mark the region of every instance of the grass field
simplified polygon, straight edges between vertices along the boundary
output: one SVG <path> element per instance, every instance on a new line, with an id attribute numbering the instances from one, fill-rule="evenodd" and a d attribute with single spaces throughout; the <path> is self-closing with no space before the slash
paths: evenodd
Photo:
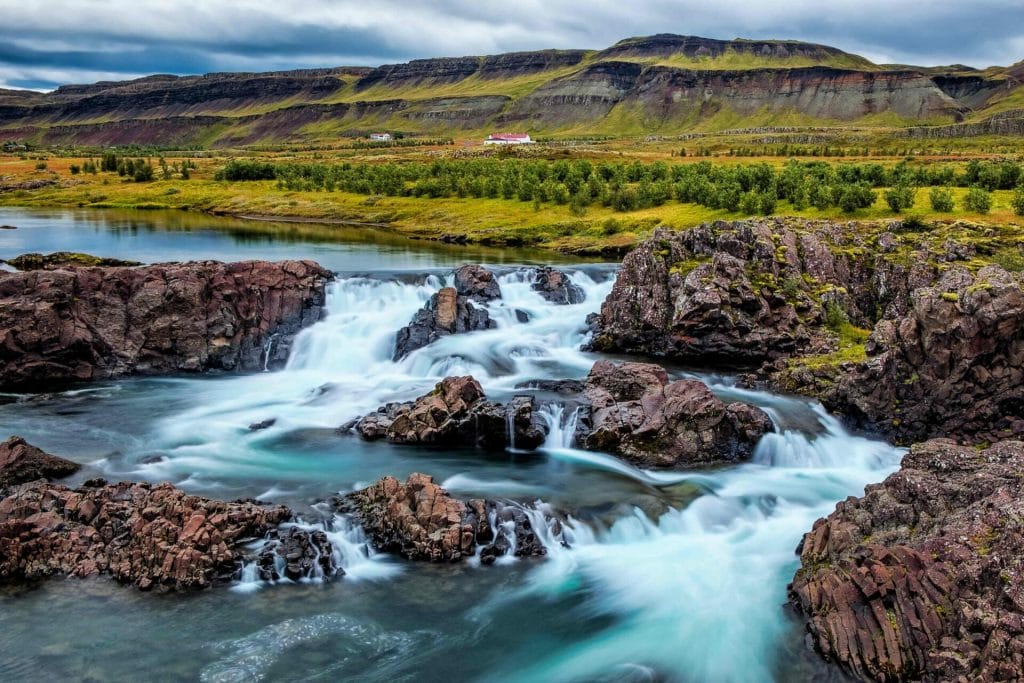
<path id="1" fill-rule="evenodd" d="M 0 186 L 9 188 L 31 181 L 54 180 L 54 184 L 34 189 L 10 189 L 0 192 L 0 205 L 32 207 L 78 207 L 155 209 L 180 209 L 202 213 L 378 224 L 399 233 L 433 239 L 449 234 L 464 235 L 469 242 L 487 245 L 533 246 L 575 254 L 622 253 L 660 225 L 681 229 L 711 220 L 745 218 L 745 214 L 674 201 L 658 207 L 622 212 L 594 204 L 581 215 L 574 215 L 568 206 L 546 203 L 539 205 L 514 199 L 431 198 L 371 196 L 335 191 L 291 191 L 278 188 L 274 181 L 232 182 L 213 180 L 213 174 L 226 160 L 218 158 L 199 158 L 191 178 L 137 183 L 109 173 L 71 175 L 70 164 L 83 164 L 81 159 L 51 157 L 45 161 L 46 169 L 38 169 L 39 160 L 0 156 Z M 918 190 L 915 207 L 904 214 L 925 220 L 960 220 L 1024 228 L 1024 219 L 1012 212 L 1010 191 L 995 191 L 991 213 L 984 215 L 963 211 L 962 202 L 966 188 L 953 188 L 957 209 L 951 213 L 936 213 L 929 208 L 927 187 Z M 786 202 L 780 200 L 773 215 L 844 220 L 898 220 L 879 193 L 875 205 L 849 214 L 836 209 L 796 211 Z M 423 151 L 388 153 L 386 159 L 421 158 Z M 307 228 L 323 235 L 324 225 Z M 689 163 L 693 161 L 678 159 L 674 163 Z"/>

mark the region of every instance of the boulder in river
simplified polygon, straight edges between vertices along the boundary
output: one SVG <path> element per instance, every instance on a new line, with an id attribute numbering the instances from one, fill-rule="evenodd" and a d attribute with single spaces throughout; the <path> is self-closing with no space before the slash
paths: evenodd
<path id="1" fill-rule="evenodd" d="M 585 299 L 585 294 L 582 288 L 572 282 L 568 275 L 562 271 L 546 266 L 535 270 L 531 287 L 541 295 L 547 301 L 554 304 L 575 304 L 582 303 Z"/>
<path id="2" fill-rule="evenodd" d="M 397 362 L 416 350 L 425 347 L 440 338 L 448 335 L 495 328 L 496 325 L 485 308 L 474 306 L 470 297 L 459 293 L 455 287 L 445 287 L 433 295 L 421 310 L 417 312 L 409 324 L 398 331 L 393 359 Z"/>
<path id="3" fill-rule="evenodd" d="M 281 364 L 288 358 L 291 338 L 302 328 L 318 320 L 325 300 L 325 284 L 332 274 L 311 261 L 221 263 L 208 261 L 132 267 L 79 267 L 23 272 L 0 272 L 0 388 L 36 391 L 48 384 L 140 374 L 150 375 L 210 370 L 257 370 Z"/>
<path id="4" fill-rule="evenodd" d="M 447 377 L 437 384 L 433 391 L 410 402 L 389 404 L 360 419 L 352 426 L 361 437 L 368 440 L 385 439 L 391 443 L 439 446 L 478 446 L 490 448 L 503 448 L 512 443 L 518 448 L 531 449 L 540 445 L 545 437 L 544 425 L 537 414 L 532 397 L 515 397 L 508 406 L 488 401 L 479 383 L 471 376 Z"/>
<path id="5" fill-rule="evenodd" d="M 405 484 L 392 477 L 384 477 L 369 487 L 335 500 L 336 506 L 355 515 L 378 550 L 400 555 L 411 560 L 438 562 L 455 562 L 474 556 L 479 548 L 481 563 L 490 564 L 503 555 L 523 557 L 545 555 L 546 549 L 530 517 L 516 504 L 476 499 L 465 502 L 453 497 L 428 475 L 415 473 L 409 476 Z M 559 522 L 545 517 L 545 524 L 551 523 L 558 534 Z"/>
<path id="6" fill-rule="evenodd" d="M 30 444 L 20 437 L 12 436 L 6 441 L 0 444 L 0 489 L 38 479 L 59 479 L 75 473 L 81 468 L 77 463 L 49 454 Z"/>
<path id="7" fill-rule="evenodd" d="M 1024 493 L 1020 484 L 1024 465 L 1024 442 L 1004 441 L 982 450 L 939 439 L 914 445 L 898 470 L 882 483 L 868 486 L 864 496 L 841 501 L 831 515 L 816 522 L 799 547 L 801 565 L 790 587 L 790 598 L 807 618 L 810 640 L 825 658 L 837 662 L 861 679 L 885 681 L 1018 681 L 1024 668 Z"/>
<path id="8" fill-rule="evenodd" d="M 738 402 L 727 404 L 720 399 L 701 381 L 686 379 L 670 381 L 665 370 L 657 365 L 641 363 L 616 364 L 606 360 L 596 362 L 586 379 L 583 397 L 586 405 L 578 425 L 577 440 L 583 448 L 612 453 L 642 467 L 676 468 L 749 458 L 761 437 L 772 429 L 771 421 L 761 409 Z"/>
<path id="9" fill-rule="evenodd" d="M 467 297 L 479 302 L 486 302 L 501 299 L 501 292 L 499 284 L 493 272 L 481 266 L 469 264 L 460 267 L 454 271 L 454 284 L 457 294 Z"/>

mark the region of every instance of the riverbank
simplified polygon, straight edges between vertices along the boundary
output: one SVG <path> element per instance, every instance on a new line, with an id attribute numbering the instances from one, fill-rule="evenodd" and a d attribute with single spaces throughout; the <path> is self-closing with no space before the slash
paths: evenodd
<path id="1" fill-rule="evenodd" d="M 370 226 L 418 239 L 451 241 L 498 247 L 530 247 L 586 257 L 619 258 L 663 224 L 680 230 L 710 221 L 745 218 L 744 213 L 673 201 L 655 207 L 625 211 L 594 204 L 574 213 L 568 205 L 522 201 L 516 198 L 404 197 L 356 194 L 338 191 L 308 191 L 283 189 L 273 180 L 234 182 L 213 180 L 214 173 L 224 165 L 226 159 L 206 158 L 193 160 L 196 166 L 187 180 L 178 177 L 139 183 L 109 173 L 72 175 L 68 169 L 78 159 L 50 158 L 40 170 L 33 161 L 0 156 L 0 170 L 6 190 L 0 192 L 0 206 L 140 209 L 144 210 L 175 209 L 221 216 L 234 216 L 293 223 L 297 233 L 306 232 L 330 239 L 330 226 Z M 918 189 L 915 208 L 907 213 L 920 220 L 960 220 L 1024 228 L 1024 217 L 1015 215 L 1011 206 L 1013 191 L 994 191 L 991 211 L 983 215 L 963 210 L 964 188 L 951 188 L 955 209 L 947 214 L 930 210 L 927 188 Z M 774 214 L 814 219 L 851 220 L 898 220 L 901 216 L 890 211 L 880 191 L 873 206 L 848 214 L 835 207 L 821 210 L 810 207 L 798 210 L 785 201 L 779 201 Z"/>

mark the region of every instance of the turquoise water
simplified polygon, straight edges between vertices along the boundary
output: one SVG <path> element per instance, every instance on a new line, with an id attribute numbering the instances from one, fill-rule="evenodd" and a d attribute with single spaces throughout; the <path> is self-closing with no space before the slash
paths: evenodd
<path id="1" fill-rule="evenodd" d="M 52 395 L 11 397 L 0 408 L 1 437 L 12 432 L 87 465 L 79 476 L 167 480 L 196 493 L 225 498 L 248 496 L 290 504 L 313 520 L 316 501 L 390 475 L 426 472 L 459 496 L 507 497 L 531 509 L 572 515 L 562 539 L 550 539 L 547 558 L 503 561 L 493 566 L 412 564 L 366 553 L 354 531 L 334 530 L 350 564 L 349 576 L 330 583 L 265 585 L 241 575 L 236 585 L 192 595 L 145 595 L 105 580 L 53 580 L 36 588 L 0 593 L 0 680 L 90 680 L 692 681 L 844 680 L 804 648 L 801 628 L 785 608 L 785 587 L 799 563 L 794 550 L 802 534 L 840 500 L 896 469 L 901 451 L 849 432 L 818 407 L 800 400 L 734 389 L 727 378 L 698 374 L 723 396 L 753 402 L 767 409 L 779 431 L 764 438 L 751 463 L 697 473 L 644 472 L 613 458 L 572 448 L 571 410 L 548 409 L 552 433 L 538 454 L 421 450 L 360 441 L 334 432 L 337 426 L 388 401 L 417 397 L 448 374 L 474 374 L 493 399 L 504 400 L 530 379 L 583 377 L 599 356 L 581 352 L 586 316 L 597 309 L 612 285 L 613 267 L 582 264 L 565 266 L 587 297 L 579 306 L 554 307 L 533 293 L 513 251 L 498 260 L 503 299 L 489 306 L 499 329 L 442 339 L 397 363 L 390 361 L 394 334 L 445 280 L 455 257 L 424 249 L 407 258 L 382 247 L 340 274 L 329 287 L 327 317 L 297 338 L 288 366 L 280 372 L 107 382 Z M 273 242 L 257 255 L 270 259 L 282 253 L 345 264 L 356 247 Z M 188 252 L 192 233 L 156 229 L 155 234 Z M 227 259 L 242 246 L 211 236 Z M 267 431 L 251 432 L 247 425 L 270 417 L 277 421 Z M 105 218 L 91 214 L 92 230 L 106 232 Z M 515 310 L 528 311 L 530 322 L 519 323 Z"/>

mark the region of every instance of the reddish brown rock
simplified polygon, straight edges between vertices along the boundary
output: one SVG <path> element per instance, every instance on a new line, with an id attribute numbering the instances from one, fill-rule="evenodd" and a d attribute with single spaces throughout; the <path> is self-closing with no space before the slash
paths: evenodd
<path id="1" fill-rule="evenodd" d="M 408 559 L 435 561 L 456 561 L 473 555 L 479 529 L 466 521 L 467 507 L 465 503 L 451 497 L 427 475 L 412 473 L 404 485 L 393 477 L 385 477 L 366 489 L 352 494 L 350 498 L 364 527 L 378 549 L 402 555 Z"/>
<path id="2" fill-rule="evenodd" d="M 1024 436 L 1024 293 L 1020 276 L 989 265 L 974 275 L 959 267 L 951 268 L 931 286 L 915 288 L 903 315 L 884 319 L 877 324 L 867 344 L 867 362 L 811 371 L 797 364 L 776 375 L 776 383 L 784 388 L 818 396 L 829 409 L 842 414 L 857 426 L 893 436 L 904 443 L 940 436 L 954 437 L 972 443 Z"/>
<path id="3" fill-rule="evenodd" d="M 68 476 L 78 471 L 81 467 L 77 463 L 49 454 L 25 442 L 21 437 L 12 436 L 6 442 L 0 443 L 0 489 L 38 479 L 55 479 Z"/>
<path id="4" fill-rule="evenodd" d="M 603 360 L 596 362 L 586 380 L 583 396 L 587 405 L 579 425 L 578 440 L 584 448 L 612 453 L 643 467 L 681 467 L 749 458 L 761 436 L 773 429 L 768 416 L 760 409 L 741 403 L 724 404 L 702 381 L 680 380 L 670 382 L 664 369 L 657 365 L 637 363 L 617 364 Z"/>
<path id="5" fill-rule="evenodd" d="M 508 554 L 520 557 L 545 555 L 546 550 L 530 520 L 521 507 L 510 503 L 476 499 L 465 502 L 452 497 L 429 476 L 419 473 L 410 475 L 404 484 L 392 477 L 385 477 L 369 487 L 334 501 L 337 506 L 356 515 L 377 550 L 398 554 L 408 559 L 435 562 L 455 562 L 474 556 L 479 548 L 481 563 L 492 564 L 497 557 Z M 559 523 L 551 520 L 557 529 Z M 497 526 L 491 527 L 492 518 Z"/>
<path id="6" fill-rule="evenodd" d="M 491 448 L 503 448 L 513 440 L 517 448 L 534 449 L 544 441 L 545 433 L 530 397 L 515 397 L 507 406 L 487 401 L 480 384 L 471 376 L 444 378 L 433 391 L 411 402 L 389 404 L 360 419 L 352 426 L 361 437 L 368 440 L 385 439 L 393 443 L 439 446 L 479 446 Z M 514 432 L 511 436 L 508 432 L 510 424 Z"/>
<path id="7" fill-rule="evenodd" d="M 263 507 L 255 503 L 216 501 L 189 495 L 169 484 L 122 483 L 109 485 L 88 486 L 75 490 L 55 484 L 36 482 L 9 489 L 0 501 L 0 580 L 11 582 L 40 579 L 51 575 L 86 576 L 106 574 L 142 589 L 180 590 L 202 588 L 234 576 L 242 557 L 241 543 L 263 536 L 292 515 L 284 506 Z"/>
<path id="8" fill-rule="evenodd" d="M 458 295 L 468 297 L 480 302 L 492 301 L 501 298 L 500 286 L 494 274 L 488 269 L 478 265 L 469 264 L 460 267 L 454 271 L 454 286 Z"/>
<path id="9" fill-rule="evenodd" d="M 207 261 L 128 268 L 87 267 L 12 273 L 0 271 L 0 387 L 35 390 L 48 383 L 107 378 L 131 374 L 153 374 L 202 371 L 207 369 L 254 370 L 286 360 L 292 335 L 319 318 L 330 273 L 311 261 L 221 263 Z"/>
<path id="10" fill-rule="evenodd" d="M 790 598 L 806 616 L 811 640 L 820 652 L 862 679 L 886 681 L 1018 681 L 1024 668 L 1024 498 L 1019 480 L 1024 469 L 1024 442 L 1003 441 L 984 450 L 958 446 L 949 440 L 934 440 L 913 446 L 899 470 L 880 484 L 868 486 L 864 497 L 844 500 L 828 518 L 818 520 L 799 547 L 801 566 L 790 588 Z"/>

